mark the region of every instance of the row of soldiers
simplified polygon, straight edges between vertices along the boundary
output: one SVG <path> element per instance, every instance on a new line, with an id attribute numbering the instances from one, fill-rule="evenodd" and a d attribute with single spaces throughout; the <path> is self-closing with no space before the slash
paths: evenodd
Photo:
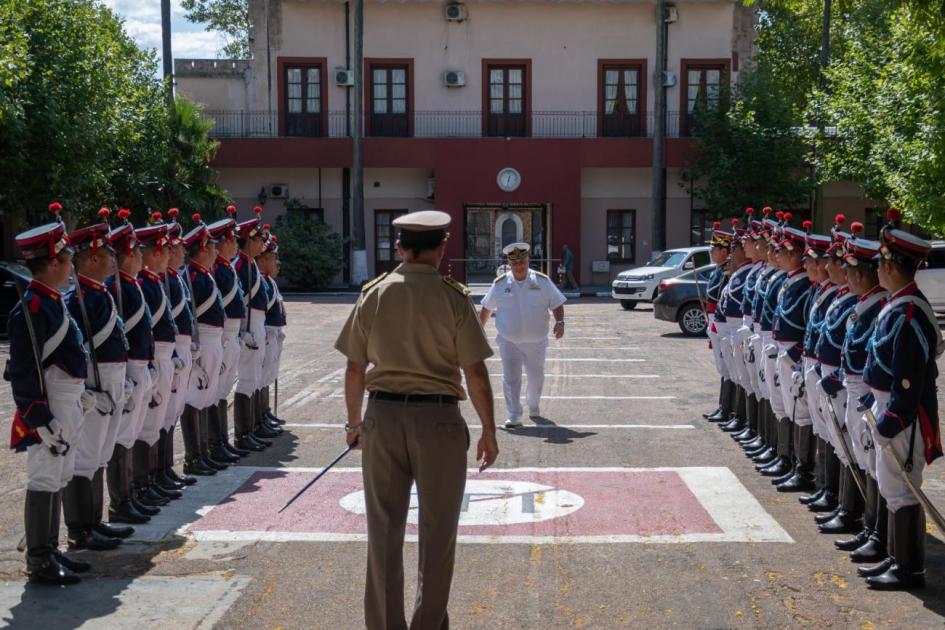
<path id="1" fill-rule="evenodd" d="M 192 228 L 184 234 L 176 209 L 152 214 L 146 226 L 135 229 L 125 208 L 112 228 L 107 207 L 99 212 L 100 221 L 68 233 L 61 217 L 62 205 L 49 205 L 57 220 L 17 235 L 16 242 L 32 275 L 9 317 L 10 357 L 4 376 L 11 384 L 16 410 L 10 447 L 27 453 L 27 487 L 24 517 L 27 573 L 31 581 L 63 585 L 77 582 L 89 563 L 59 551 L 60 511 L 68 529 L 68 549 L 110 550 L 135 533 L 132 526 L 146 523 L 199 476 L 211 476 L 254 451 L 263 451 L 283 430 L 269 407 L 269 388 L 277 377 L 284 336 L 285 310 L 275 279 L 279 270 L 277 238 L 261 220 L 259 207 L 251 220 L 236 222 L 236 207 L 227 207 L 228 217 L 208 225 L 195 213 Z M 183 476 L 174 471 L 174 433 L 179 420 L 185 448 Z M 234 387 L 235 442 L 229 440 L 227 400 Z M 109 495 L 108 522 L 103 521 L 105 481 Z"/>
<path id="2" fill-rule="evenodd" d="M 837 215 L 830 235 L 811 234 L 811 221 L 804 221 L 803 230 L 791 226 L 791 214 L 764 209 L 760 218 L 749 207 L 745 225 L 735 218 L 729 231 L 716 222 L 711 243 L 713 261 L 718 264 L 708 284 L 706 309 L 711 321 L 710 340 L 721 381 L 719 409 L 705 417 L 732 435 L 779 492 L 807 492 L 798 499 L 813 512 L 820 532 L 851 535 L 835 541 L 836 547 L 848 553 L 871 588 L 888 591 L 924 587 L 925 514 L 915 489 L 921 486 L 923 467 L 942 455 L 936 394 L 937 359 L 943 348 L 936 317 L 914 279 L 932 245 L 900 228 L 901 214 L 892 208 L 876 242 L 862 238 L 863 224 L 854 222 L 846 233 L 844 215 Z"/>

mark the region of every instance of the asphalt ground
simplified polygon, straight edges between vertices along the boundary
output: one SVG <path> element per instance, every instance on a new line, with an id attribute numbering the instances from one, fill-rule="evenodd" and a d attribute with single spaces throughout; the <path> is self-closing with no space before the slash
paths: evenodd
<path id="1" fill-rule="evenodd" d="M 566 305 L 567 336 L 550 344 L 541 420 L 512 431 L 499 430 L 500 459 L 492 472 L 469 475 L 470 502 L 462 517 L 450 613 L 455 628 L 775 628 L 800 626 L 855 628 L 942 626 L 945 615 L 945 550 L 941 534 L 931 529 L 927 542 L 928 587 L 919 593 L 877 593 L 867 590 L 844 553 L 834 550 L 832 537 L 818 534 L 811 515 L 792 495 L 780 495 L 753 468 L 736 443 L 700 416 L 715 407 L 718 382 L 705 339 L 684 338 L 674 324 L 656 321 L 648 307 L 625 313 L 610 299 L 580 299 Z M 287 303 L 289 323 L 279 386 L 279 414 L 290 423 L 273 447 L 196 486 L 115 553 L 78 552 L 95 565 L 81 585 L 64 590 L 28 586 L 20 572 L 25 458 L 8 450 L 0 455 L 0 624 L 18 628 L 104 627 L 111 628 L 363 628 L 362 598 L 366 548 L 358 505 L 360 455 L 354 452 L 283 515 L 274 514 L 284 501 L 343 449 L 343 357 L 331 348 L 354 299 L 306 296 Z M 939 461 L 927 471 L 925 490 L 945 509 L 945 468 Z M 405 544 L 408 612 L 415 593 L 416 543 Z M 504 419 L 499 362 L 490 362 L 499 423 Z M 0 413 L 13 417 L 9 389 L 0 392 Z M 478 420 L 470 404 L 461 406 L 476 440 Z"/>

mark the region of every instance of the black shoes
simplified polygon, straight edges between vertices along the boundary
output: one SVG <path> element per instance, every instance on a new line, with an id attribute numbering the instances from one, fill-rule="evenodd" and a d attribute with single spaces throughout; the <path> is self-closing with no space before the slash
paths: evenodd
<path id="1" fill-rule="evenodd" d="M 92 526 L 92 529 L 101 535 L 109 538 L 126 539 L 132 536 L 135 528 L 115 525 L 110 523 L 100 522 Z"/>
<path id="2" fill-rule="evenodd" d="M 96 551 L 106 551 L 114 549 L 121 544 L 122 540 L 117 538 L 105 537 L 98 532 L 93 528 L 76 531 L 70 531 L 68 534 L 68 546 L 69 550 L 81 550 L 86 549 Z"/>
<path id="3" fill-rule="evenodd" d="M 137 510 L 130 500 L 124 504 L 117 506 L 113 505 L 109 507 L 108 518 L 109 516 L 109 524 L 119 523 L 133 525 L 145 524 L 150 521 L 150 515 L 145 514 Z"/>

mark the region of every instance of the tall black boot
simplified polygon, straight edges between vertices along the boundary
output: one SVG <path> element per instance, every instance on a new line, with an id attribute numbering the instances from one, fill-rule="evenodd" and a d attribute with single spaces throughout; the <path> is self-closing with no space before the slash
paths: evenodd
<path id="1" fill-rule="evenodd" d="M 269 441 L 259 439 L 253 435 L 253 407 L 251 397 L 241 394 L 237 392 L 234 396 L 234 424 L 236 431 L 236 446 L 243 449 L 253 451 L 261 451 L 272 444 Z"/>
<path id="2" fill-rule="evenodd" d="M 808 505 L 823 496 L 826 486 L 826 442 L 821 438 L 816 436 L 815 441 L 816 455 L 815 453 L 814 474 L 815 492 L 811 494 L 801 495 L 798 499 L 801 504 Z"/>
<path id="3" fill-rule="evenodd" d="M 198 411 L 199 433 L 200 438 L 199 447 L 201 459 L 205 465 L 216 470 L 225 470 L 229 465 L 217 461 L 210 456 L 210 443 L 219 427 L 210 425 L 208 409 L 203 409 Z"/>
<path id="4" fill-rule="evenodd" d="M 92 503 L 91 521 L 93 529 L 102 536 L 113 538 L 124 539 L 129 538 L 134 532 L 133 527 L 114 525 L 103 521 L 104 495 L 104 468 L 98 468 L 95 472 L 91 481 Z"/>
<path id="5" fill-rule="evenodd" d="M 838 498 L 840 495 L 840 486 L 841 464 L 832 447 L 828 442 L 824 441 L 825 460 L 824 467 L 824 491 L 819 498 L 807 504 L 809 510 L 816 513 L 821 513 L 830 512 L 836 509 L 838 505 Z"/>
<path id="6" fill-rule="evenodd" d="M 60 517 L 63 510 L 63 494 L 65 489 L 52 494 L 52 501 L 49 545 L 53 555 L 58 562 L 64 567 L 76 573 L 83 573 L 89 571 L 92 565 L 90 563 L 67 556 L 59 550 L 59 543 Z"/>
<path id="7" fill-rule="evenodd" d="M 762 467 L 774 461 L 777 456 L 778 434 L 778 421 L 769 401 L 765 401 L 764 418 L 764 423 L 766 427 L 765 442 L 766 440 L 766 448 L 760 452 L 752 455 L 752 461 Z"/>
<path id="8" fill-rule="evenodd" d="M 58 517 L 56 521 L 56 533 L 52 533 L 54 507 L 58 511 L 58 503 L 54 502 L 55 493 L 27 490 L 25 499 L 24 518 L 26 537 L 26 572 L 31 582 L 59 585 L 67 585 L 79 582 L 80 578 L 75 572 L 61 564 L 57 559 L 50 541 L 54 536 L 58 539 Z"/>
<path id="9" fill-rule="evenodd" d="M 840 499 L 840 511 L 831 519 L 818 525 L 820 532 L 828 534 L 851 533 L 859 531 L 863 509 L 863 499 L 849 467 L 842 467 L 841 480 L 842 491 Z"/>
<path id="10" fill-rule="evenodd" d="M 793 464 L 792 454 L 793 448 L 793 423 L 787 418 L 783 418 L 778 421 L 778 447 L 777 445 L 778 456 L 776 460 L 764 467 L 756 467 L 763 476 L 770 477 L 779 477 L 792 470 Z"/>
<path id="11" fill-rule="evenodd" d="M 925 588 L 925 554 L 926 520 L 922 505 L 912 505 L 900 508 L 892 514 L 895 524 L 893 530 L 893 554 L 894 564 L 881 575 L 866 578 L 867 585 L 876 590 L 911 590 Z"/>
<path id="12" fill-rule="evenodd" d="M 246 457 L 250 454 L 249 450 L 239 448 L 230 443 L 229 438 L 228 404 L 226 399 L 221 399 L 216 406 L 216 418 L 218 425 L 218 431 L 221 438 L 222 449 L 231 455 L 240 458 Z"/>
<path id="13" fill-rule="evenodd" d="M 724 402 L 725 382 L 724 378 L 720 378 L 720 384 L 718 405 L 717 409 L 709 413 L 703 414 L 703 416 L 706 420 L 713 421 L 717 421 L 716 418 L 720 418 L 724 410 Z"/>
<path id="14" fill-rule="evenodd" d="M 754 393 L 747 393 L 745 405 L 745 427 L 740 431 L 732 433 L 731 437 L 737 441 L 742 442 L 753 440 L 757 434 L 756 399 Z"/>
<path id="15" fill-rule="evenodd" d="M 175 500 L 182 497 L 181 486 L 175 482 L 164 483 L 164 479 L 162 463 L 162 450 L 164 445 L 160 442 L 163 438 L 166 442 L 166 433 L 162 428 L 158 441 L 150 446 L 148 454 L 149 474 L 149 488 L 154 493 L 170 500 Z"/>
<path id="16" fill-rule="evenodd" d="M 739 385 L 735 385 L 735 392 L 733 404 L 733 413 L 730 420 L 720 425 L 721 429 L 726 432 L 734 432 L 742 430 L 745 425 L 745 406 L 747 399 L 747 395 L 744 389 Z"/>
<path id="17" fill-rule="evenodd" d="M 185 459 L 183 469 L 186 475 L 208 476 L 216 474 L 216 470 L 206 465 L 201 456 L 200 445 L 200 434 L 199 411 L 187 404 L 182 416 L 180 423 L 185 449 Z"/>
<path id="18" fill-rule="evenodd" d="M 280 427 L 271 425 L 265 417 L 261 394 L 261 390 L 257 390 L 250 399 L 252 399 L 254 435 L 258 438 L 267 439 L 278 437 L 284 430 Z"/>
<path id="19" fill-rule="evenodd" d="M 720 393 L 720 408 L 719 412 L 707 418 L 708 421 L 714 423 L 727 421 L 730 417 L 732 408 L 732 392 L 733 394 L 732 382 L 723 378 Z"/>
<path id="20" fill-rule="evenodd" d="M 127 463 L 129 452 L 123 445 L 116 444 L 106 469 L 106 477 L 110 499 L 109 512 L 109 523 L 142 524 L 148 522 L 151 516 L 140 511 L 131 499 L 130 480 Z"/>
<path id="21" fill-rule="evenodd" d="M 219 405 L 213 404 L 201 413 L 207 413 L 209 432 L 208 444 L 209 454 L 212 459 L 223 464 L 233 464 L 239 462 L 240 458 L 230 453 L 224 446 L 225 436 L 223 433 L 224 429 L 221 425 L 219 414 Z"/>
<path id="22" fill-rule="evenodd" d="M 767 418 L 767 400 L 762 398 L 757 398 L 755 414 L 756 416 L 756 438 L 750 442 L 743 442 L 742 446 L 748 456 L 752 457 L 767 448 L 767 433 L 768 429 Z"/>
<path id="23" fill-rule="evenodd" d="M 150 485 L 150 445 L 138 439 L 134 444 L 132 450 L 132 466 L 133 474 L 132 485 L 134 497 L 137 503 L 151 508 L 163 506 L 169 504 L 169 499 L 158 494 Z"/>
<path id="24" fill-rule="evenodd" d="M 858 563 L 878 563 L 888 557 L 888 548 L 889 516 L 885 499 L 879 494 L 876 480 L 869 478 L 867 484 L 871 488 L 870 493 L 875 495 L 875 517 L 872 522 L 868 523 L 870 527 L 870 535 L 866 542 L 850 554 L 851 561 Z"/>
<path id="25" fill-rule="evenodd" d="M 169 473 L 172 467 L 173 461 L 173 450 L 172 437 L 168 430 L 161 429 L 159 439 L 157 444 L 156 461 L 155 465 L 156 467 L 155 479 L 157 484 L 162 488 L 178 491 L 182 490 L 187 486 L 182 482 L 175 480 Z"/>
<path id="26" fill-rule="evenodd" d="M 263 394 L 264 414 L 274 425 L 284 425 L 287 421 L 276 416 L 274 411 L 270 403 L 270 387 L 268 386 L 262 389 Z"/>
<path id="27" fill-rule="evenodd" d="M 93 528 L 94 512 L 94 500 L 91 480 L 81 476 L 74 476 L 63 491 L 62 498 L 64 511 L 68 533 L 68 546 L 70 550 L 77 550 L 86 549 L 98 551 L 102 551 L 114 549 L 121 543 L 120 539 L 101 535 Z"/>
<path id="28" fill-rule="evenodd" d="M 167 437 L 163 454 L 163 463 L 165 474 L 169 479 L 178 483 L 186 487 L 197 483 L 197 479 L 187 475 L 178 475 L 174 469 L 174 439 L 175 427 L 173 426 L 167 430 Z"/>
<path id="29" fill-rule="evenodd" d="M 812 490 L 814 486 L 814 478 L 813 474 L 814 464 L 814 448 L 813 429 L 812 425 L 801 426 L 797 425 L 795 429 L 795 452 L 796 464 L 794 472 L 789 478 L 777 485 L 777 492 L 799 492 Z"/>

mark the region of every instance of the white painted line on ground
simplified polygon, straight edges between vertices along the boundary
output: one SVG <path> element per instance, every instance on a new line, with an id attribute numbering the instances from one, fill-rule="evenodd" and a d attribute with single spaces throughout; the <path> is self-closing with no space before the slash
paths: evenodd
<path id="1" fill-rule="evenodd" d="M 561 378 L 588 378 L 611 379 L 653 379 L 660 378 L 660 375 L 654 374 L 608 374 L 604 375 L 600 374 L 575 374 L 547 373 L 544 375 L 547 379 L 552 377 Z M 502 379 L 503 375 L 499 373 L 491 373 L 489 377 Z"/>
<path id="2" fill-rule="evenodd" d="M 605 347 L 591 347 L 587 346 L 577 347 L 568 347 L 550 346 L 546 349 L 549 351 L 625 351 L 636 351 L 640 350 L 640 346 Z"/>
<path id="3" fill-rule="evenodd" d="M 570 341 L 605 341 L 624 340 L 628 339 L 625 337 L 588 337 L 572 336 L 568 336 L 564 338 Z M 495 341 L 496 337 L 489 337 L 489 341 Z"/>
<path id="4" fill-rule="evenodd" d="M 604 358 L 547 358 L 546 362 L 595 362 L 618 363 L 630 363 L 645 362 L 647 359 L 637 358 L 618 358 L 614 359 Z M 488 358 L 486 362 L 501 362 L 501 358 Z"/>
<path id="5" fill-rule="evenodd" d="M 675 400 L 676 396 L 542 396 L 542 400 Z M 343 393 L 322 394 L 315 392 L 302 399 L 306 402 L 320 400 L 340 400 L 346 398 Z M 497 395 L 494 400 L 504 400 L 503 396 Z M 298 406 L 302 401 L 299 402 L 289 406 Z M 369 395 L 366 393 L 365 398 Z"/>
<path id="6" fill-rule="evenodd" d="M 541 429 L 548 430 L 565 429 L 569 430 L 591 428 L 640 429 L 686 430 L 696 428 L 691 424 L 675 424 L 671 425 L 649 424 L 549 424 L 545 425 L 539 424 L 526 424 L 520 428 L 531 429 Z M 343 424 L 339 423 L 286 423 L 283 427 L 294 428 L 325 429 L 337 430 L 343 428 Z M 480 425 L 469 425 L 469 430 L 482 430 Z"/>

